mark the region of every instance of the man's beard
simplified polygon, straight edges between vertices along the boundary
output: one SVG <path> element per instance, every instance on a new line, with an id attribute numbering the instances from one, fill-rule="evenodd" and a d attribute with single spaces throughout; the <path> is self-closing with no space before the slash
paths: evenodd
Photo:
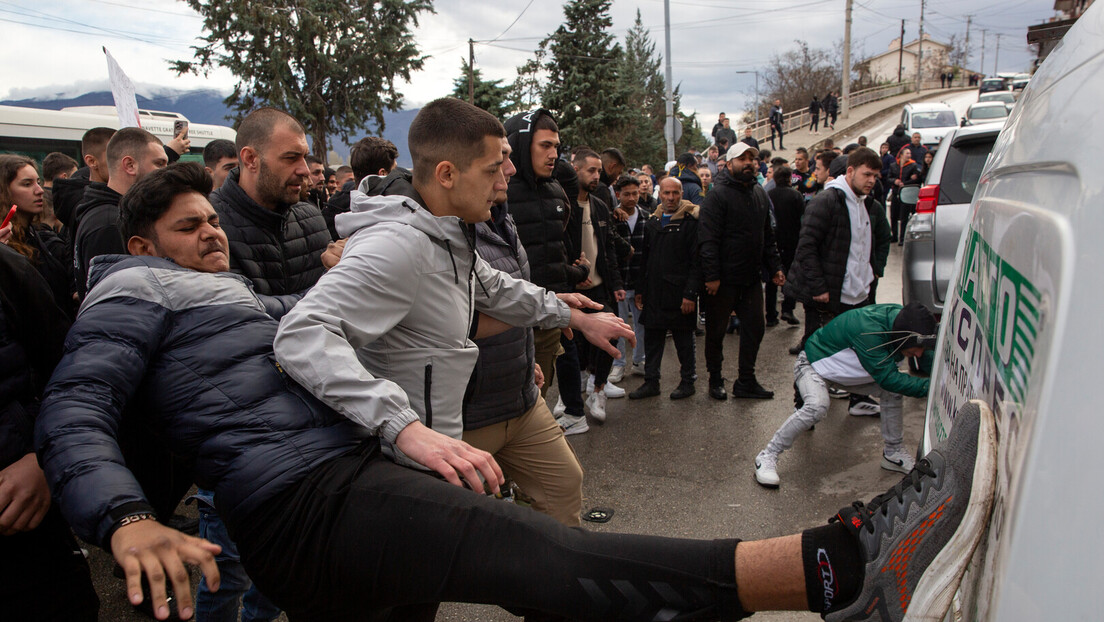
<path id="1" fill-rule="evenodd" d="M 278 204 L 298 202 L 299 197 L 296 195 L 291 195 L 286 180 L 279 179 L 266 164 L 263 158 L 260 162 L 257 187 L 258 191 L 262 198 L 266 199 Z"/>
<path id="2" fill-rule="evenodd" d="M 741 168 L 740 171 L 733 176 L 736 181 L 746 184 L 755 182 L 757 178 L 755 171 L 753 169 L 745 168 Z"/>

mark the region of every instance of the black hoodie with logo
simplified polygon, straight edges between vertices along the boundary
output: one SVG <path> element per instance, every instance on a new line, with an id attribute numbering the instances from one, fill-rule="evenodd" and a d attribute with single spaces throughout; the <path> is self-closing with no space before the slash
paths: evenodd
<path id="1" fill-rule="evenodd" d="M 531 150 L 533 126 L 540 115 L 552 116 L 545 109 L 540 109 L 514 116 L 504 124 L 512 151 L 511 158 L 517 170 L 508 186 L 508 205 L 516 224 L 518 236 L 529 258 L 532 282 L 547 289 L 560 293 L 572 291 L 576 283 L 586 280 L 589 272 L 585 267 L 572 265 L 575 259 L 569 254 L 564 231 L 571 213 L 569 196 L 554 178 L 538 178 L 532 166 Z"/>
<path id="2" fill-rule="evenodd" d="M 91 261 L 96 257 L 103 255 L 127 254 L 126 246 L 118 229 L 120 194 L 103 183 L 93 182 L 85 188 L 81 201 L 74 210 L 72 219 L 73 239 L 73 271 L 78 294 L 83 299 L 87 290 L 87 277 Z"/>

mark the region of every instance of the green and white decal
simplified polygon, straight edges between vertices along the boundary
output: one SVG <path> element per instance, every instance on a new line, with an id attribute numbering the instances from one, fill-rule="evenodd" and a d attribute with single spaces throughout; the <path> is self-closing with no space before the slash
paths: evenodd
<path id="1" fill-rule="evenodd" d="M 1035 343 L 1042 327 L 1041 296 L 1038 288 L 993 250 L 978 232 L 970 228 L 964 251 L 963 266 L 955 286 L 955 296 L 943 321 L 951 323 L 944 332 L 941 355 L 945 373 L 932 406 L 935 415 L 934 441 L 942 440 L 948 434 L 947 425 L 961 404 L 970 399 L 981 399 L 990 404 L 1005 417 L 1014 421 L 1024 402 L 1035 356 Z"/>

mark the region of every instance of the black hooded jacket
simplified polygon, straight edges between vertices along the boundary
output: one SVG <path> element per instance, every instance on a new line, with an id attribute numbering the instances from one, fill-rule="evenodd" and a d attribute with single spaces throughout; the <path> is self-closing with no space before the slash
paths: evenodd
<path id="1" fill-rule="evenodd" d="M 119 205 L 122 195 L 101 182 L 93 182 L 86 187 L 81 201 L 77 206 L 72 217 L 73 243 L 73 271 L 78 294 L 83 299 L 87 291 L 87 278 L 90 264 L 93 258 L 103 255 L 127 254 L 126 246 L 118 227 L 119 213 Z"/>
<path id="2" fill-rule="evenodd" d="M 239 184 L 240 169 L 235 169 L 227 178 L 224 184 L 210 195 L 210 201 L 218 214 L 220 223 L 229 241 L 231 270 L 248 278 L 258 294 L 273 296 L 300 295 L 315 284 L 325 271 L 320 258 L 331 240 L 330 233 L 318 208 L 306 202 L 279 205 L 274 211 L 265 208 L 249 197 Z"/>
<path id="3" fill-rule="evenodd" d="M 906 135 L 904 125 L 898 125 L 887 140 L 889 147 L 889 153 L 895 157 L 897 156 L 901 148 L 909 144 L 911 141 L 910 137 Z"/>
<path id="4" fill-rule="evenodd" d="M 71 252 L 74 224 L 73 219 L 76 208 L 82 200 L 85 188 L 92 183 L 88 177 L 90 170 L 86 167 L 82 167 L 69 177 L 55 180 L 50 192 L 56 217 L 63 223 L 64 227 L 62 233 L 68 244 Z"/>
<path id="5" fill-rule="evenodd" d="M 570 256 L 565 237 L 565 230 L 570 214 L 571 202 L 564 190 L 554 178 L 537 178 L 532 166 L 531 149 L 534 122 L 541 115 L 552 116 L 545 110 L 540 109 L 517 115 L 506 121 L 505 128 L 512 151 L 511 158 L 517 170 L 508 186 L 508 203 L 516 224 L 519 238 L 529 258 L 532 282 L 545 288 L 560 293 L 572 291 L 576 283 L 585 280 L 589 272 L 586 268 L 571 265 L 578 255 Z"/>

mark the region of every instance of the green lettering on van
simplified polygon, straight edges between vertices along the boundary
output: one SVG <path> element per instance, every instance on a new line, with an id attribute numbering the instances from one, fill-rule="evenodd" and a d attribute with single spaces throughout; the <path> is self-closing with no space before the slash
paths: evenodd
<path id="1" fill-rule="evenodd" d="M 957 290 L 960 301 L 973 312 L 989 355 L 1011 398 L 1022 405 L 1035 352 L 1035 341 L 1039 332 L 1041 296 L 1039 290 L 1021 273 L 999 256 L 977 231 L 970 229 L 964 260 L 966 268 L 960 274 Z"/>

